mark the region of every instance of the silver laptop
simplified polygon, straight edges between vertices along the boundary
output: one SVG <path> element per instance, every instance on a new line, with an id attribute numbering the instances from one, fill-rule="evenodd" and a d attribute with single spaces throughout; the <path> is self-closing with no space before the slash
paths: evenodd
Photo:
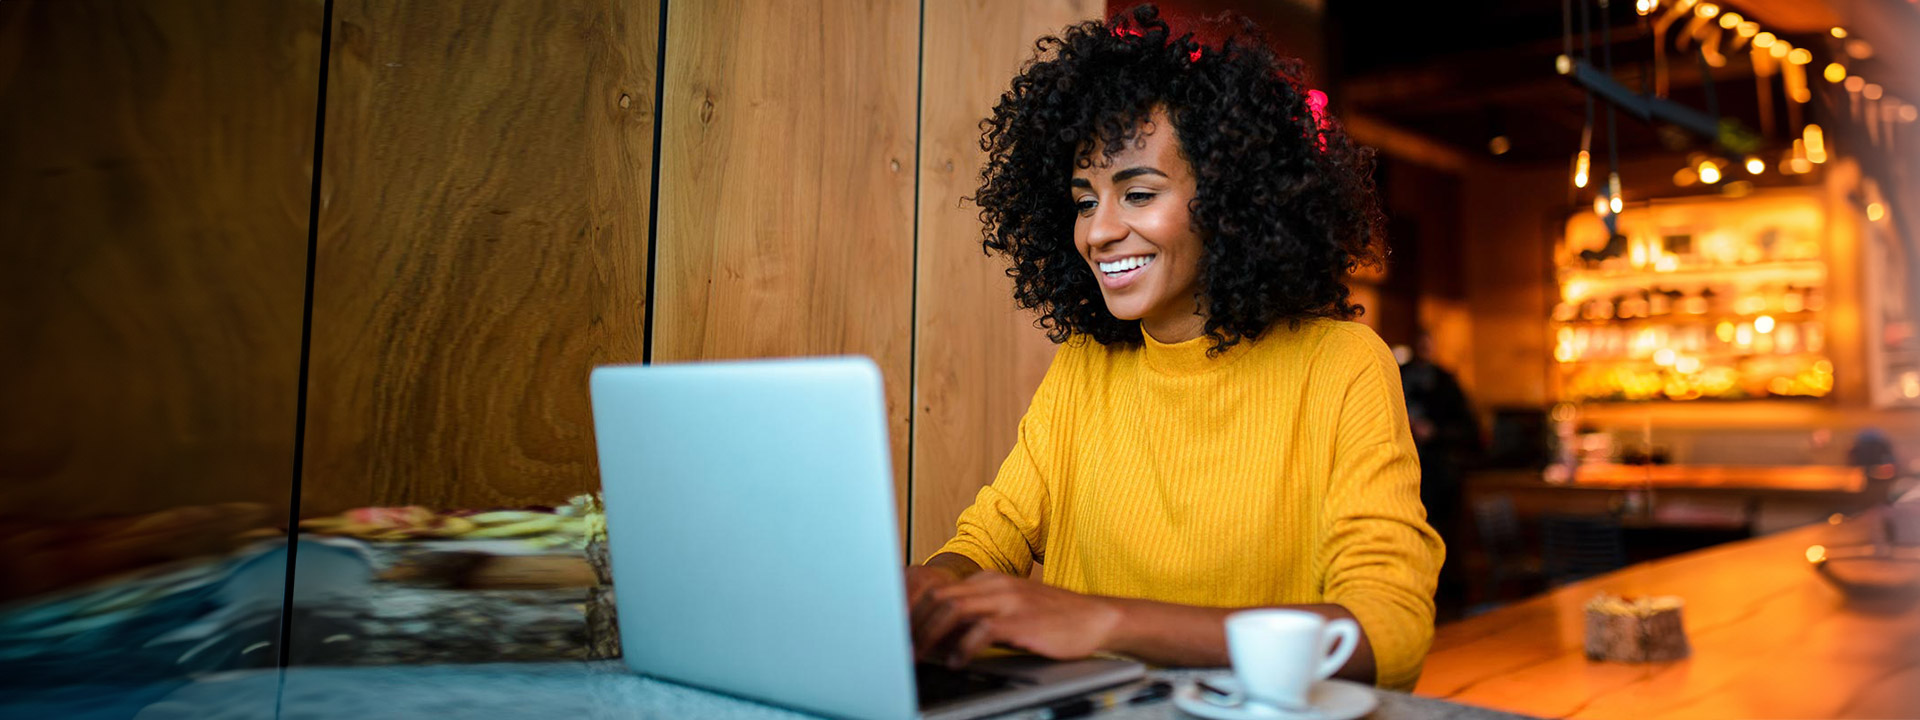
<path id="1" fill-rule="evenodd" d="M 968 718 L 999 713 L 1139 679 L 1145 670 L 1138 662 L 1099 659 L 1060 663 L 1020 654 L 979 660 L 961 671 L 913 663 L 880 373 L 866 358 L 852 357 L 596 368 L 591 375 L 592 406 L 603 487 L 619 622 L 627 665 L 642 674 L 811 712 L 858 719 Z"/>

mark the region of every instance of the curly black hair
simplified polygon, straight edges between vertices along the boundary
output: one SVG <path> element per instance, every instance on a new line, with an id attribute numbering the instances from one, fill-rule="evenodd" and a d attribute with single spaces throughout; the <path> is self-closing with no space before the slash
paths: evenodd
<path id="1" fill-rule="evenodd" d="M 1333 120 L 1310 109 L 1301 61 L 1275 55 L 1249 20 L 1237 20 L 1237 31 L 1217 47 L 1205 46 L 1190 33 L 1176 36 L 1152 5 L 1143 5 L 1110 20 L 1084 22 L 1036 41 L 1036 56 L 1025 65 L 980 128 L 987 161 L 973 200 L 981 210 L 984 249 L 1007 257 L 1018 304 L 1041 313 L 1037 323 L 1057 343 L 1078 332 L 1110 346 L 1142 343 L 1137 321 L 1121 321 L 1108 312 L 1091 269 L 1072 244 L 1076 213 L 1066 184 L 1076 167 L 1089 166 L 1093 147 L 1110 157 L 1123 150 L 1158 106 L 1170 115 L 1182 155 L 1194 168 L 1198 192 L 1190 207 L 1193 225 L 1204 246 L 1198 280 L 1212 352 L 1217 354 L 1284 321 L 1294 324 L 1316 316 L 1350 320 L 1363 310 L 1351 302 L 1343 277 L 1361 265 L 1378 265 L 1385 258 L 1378 239 L 1383 221 L 1372 179 L 1373 151 L 1354 144 Z"/>

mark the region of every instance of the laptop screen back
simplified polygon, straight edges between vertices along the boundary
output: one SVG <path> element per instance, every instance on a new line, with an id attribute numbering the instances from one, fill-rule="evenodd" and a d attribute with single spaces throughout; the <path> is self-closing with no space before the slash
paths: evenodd
<path id="1" fill-rule="evenodd" d="M 597 368 L 591 376 L 592 403 L 621 633 L 626 663 L 639 673 L 805 710 L 853 718 L 910 718 L 917 714 L 880 373 L 863 357 Z"/>

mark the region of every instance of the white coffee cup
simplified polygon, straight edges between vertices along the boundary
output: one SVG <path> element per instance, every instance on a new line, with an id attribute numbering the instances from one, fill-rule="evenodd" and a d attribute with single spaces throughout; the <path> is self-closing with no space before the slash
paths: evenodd
<path id="1" fill-rule="evenodd" d="M 1232 613 L 1225 622 L 1230 655 L 1234 673 L 1247 700 L 1295 711 L 1309 709 L 1308 690 L 1316 682 L 1330 677 L 1350 659 L 1360 640 L 1360 627 L 1351 619 L 1328 619 L 1308 611 L 1281 609 L 1258 609 Z"/>

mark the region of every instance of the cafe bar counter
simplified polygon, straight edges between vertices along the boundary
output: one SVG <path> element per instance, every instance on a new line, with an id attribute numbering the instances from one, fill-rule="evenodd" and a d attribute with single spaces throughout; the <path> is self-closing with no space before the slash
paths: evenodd
<path id="1" fill-rule="evenodd" d="M 1543 717 L 1629 719 L 1920 717 L 1920 593 L 1906 567 L 1882 568 L 1878 592 L 1844 592 L 1815 569 L 1809 559 L 1851 551 L 1884 534 L 1883 514 L 1873 511 L 1844 521 L 1817 524 L 1634 566 L 1566 586 L 1544 595 L 1439 628 L 1416 695 Z M 1583 650 L 1585 604 L 1601 592 L 1627 596 L 1675 595 L 1685 600 L 1684 621 L 1692 657 L 1673 662 L 1634 664 L 1589 661 Z"/>

